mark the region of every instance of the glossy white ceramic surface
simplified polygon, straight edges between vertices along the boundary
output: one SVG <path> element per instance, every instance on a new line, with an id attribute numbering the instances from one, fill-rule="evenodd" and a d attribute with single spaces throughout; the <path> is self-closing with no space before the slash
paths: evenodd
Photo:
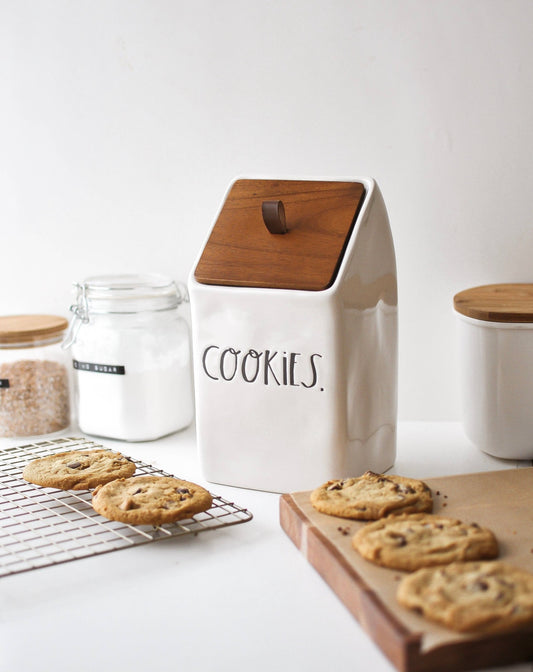
<path id="1" fill-rule="evenodd" d="M 494 456 L 503 458 L 526 459 L 533 458 L 533 414 L 531 408 L 533 396 L 533 324 L 491 322 L 473 319 L 456 313 L 457 321 L 458 345 L 462 415 L 465 433 L 478 448 Z"/>
<path id="2" fill-rule="evenodd" d="M 192 274 L 189 281 L 191 304 L 198 446 L 205 479 L 230 485 L 279 492 L 309 489 L 331 478 L 357 475 L 368 469 L 384 471 L 394 463 L 396 446 L 397 380 L 397 300 L 395 256 L 387 214 L 379 189 L 373 180 L 356 179 L 365 185 L 366 195 L 333 286 L 320 292 L 205 285 L 197 282 Z"/>

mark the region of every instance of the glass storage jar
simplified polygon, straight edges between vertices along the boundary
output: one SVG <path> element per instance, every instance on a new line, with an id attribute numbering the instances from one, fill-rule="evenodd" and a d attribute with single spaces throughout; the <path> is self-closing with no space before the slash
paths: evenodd
<path id="1" fill-rule="evenodd" d="M 74 317 L 64 347 L 72 349 L 78 425 L 84 433 L 121 440 L 134 441 L 153 440 L 185 428 L 194 418 L 189 324 L 178 312 L 179 305 L 188 299 L 187 291 L 165 276 L 146 274 L 142 275 L 115 275 L 90 277 L 75 286 L 77 292 L 76 303 L 71 307 Z"/>
<path id="2" fill-rule="evenodd" d="M 40 436 L 55 433 L 70 427 L 70 374 L 66 355 L 60 346 L 69 323 L 65 318 L 51 315 L 14 315 L 0 317 L 0 437 L 19 437 Z"/>

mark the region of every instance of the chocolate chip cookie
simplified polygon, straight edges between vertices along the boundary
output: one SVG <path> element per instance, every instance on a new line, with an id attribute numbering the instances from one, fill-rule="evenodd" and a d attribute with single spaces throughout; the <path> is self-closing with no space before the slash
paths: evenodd
<path id="1" fill-rule="evenodd" d="M 121 454 L 107 449 L 96 449 L 84 451 L 70 451 L 56 454 L 34 460 L 26 465 L 23 471 L 23 478 L 28 481 L 37 485 L 65 490 L 81 490 L 90 489 L 118 478 L 132 476 L 136 470 L 136 464 Z"/>
<path id="2" fill-rule="evenodd" d="M 481 562 L 453 563 L 443 567 L 422 569 L 405 577 L 400 584 L 397 593 L 398 602 L 407 608 L 415 610 L 430 620 L 440 623 L 456 631 L 463 632 L 496 632 L 513 629 L 528 624 L 533 624 L 533 574 L 499 561 Z"/>
<path id="3" fill-rule="evenodd" d="M 422 481 L 394 475 L 386 476 L 368 471 L 359 477 L 331 480 L 311 492 L 310 499 L 313 507 L 323 513 L 340 517 L 363 520 L 376 520 L 392 513 L 431 512 L 433 505 L 432 495 L 429 487 Z"/>
<path id="4" fill-rule="evenodd" d="M 422 513 L 394 515 L 377 521 L 368 523 L 358 531 L 352 539 L 352 546 L 366 559 L 376 564 L 394 569 L 413 571 L 420 568 L 447 564 L 456 561 L 492 559 L 498 556 L 498 543 L 494 534 L 489 530 L 474 523 L 468 524 L 452 518 Z"/>
<path id="5" fill-rule="evenodd" d="M 109 519 L 136 525 L 144 524 L 157 525 L 190 518 L 197 513 L 205 511 L 211 507 L 212 498 L 209 492 L 200 486 L 193 483 L 172 477 L 162 476 L 139 476 L 114 481 L 95 489 L 92 499 L 93 508 L 101 515 Z"/>

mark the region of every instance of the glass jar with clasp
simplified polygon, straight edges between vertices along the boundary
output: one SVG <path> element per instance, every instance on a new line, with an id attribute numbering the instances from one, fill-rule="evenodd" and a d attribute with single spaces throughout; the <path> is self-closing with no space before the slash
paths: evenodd
<path id="1" fill-rule="evenodd" d="M 189 300 L 186 287 L 160 275 L 142 274 L 138 275 L 111 275 L 90 277 L 74 285 L 77 299 L 70 309 L 74 314 L 63 348 L 70 350 L 75 374 L 75 393 L 78 425 L 87 434 L 129 441 L 144 441 L 156 439 L 187 427 L 194 417 L 189 325 L 180 312 L 180 306 Z"/>

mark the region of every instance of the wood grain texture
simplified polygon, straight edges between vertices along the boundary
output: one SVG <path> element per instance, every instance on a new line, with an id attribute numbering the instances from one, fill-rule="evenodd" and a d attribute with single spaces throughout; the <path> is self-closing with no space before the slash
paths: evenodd
<path id="1" fill-rule="evenodd" d="M 57 337 L 61 335 L 68 326 L 68 322 L 64 317 L 49 315 L 15 315 L 0 317 L 0 343 L 4 344 L 23 343 L 29 343 L 43 339 Z"/>
<path id="2" fill-rule="evenodd" d="M 199 283 L 233 286 L 261 287 L 320 291 L 331 285 L 335 278 L 365 193 L 364 184 L 353 182 L 303 181 L 293 180 L 238 180 L 232 186 L 210 235 L 194 273 L 195 278 Z M 281 200 L 284 207 L 288 232 L 282 235 L 270 234 L 263 220 L 262 202 Z"/>
<path id="3" fill-rule="evenodd" d="M 365 523 L 328 516 L 315 511 L 309 502 L 309 492 L 282 495 L 280 499 L 280 523 L 285 532 L 391 662 L 401 672 L 459 672 L 533 660 L 533 627 L 513 632 L 490 635 L 462 635 L 430 622 L 420 616 L 401 607 L 394 597 L 403 572 L 376 566 L 363 559 L 351 546 L 351 537 Z M 500 559 L 533 572 L 533 545 L 531 537 L 531 511 L 533 507 L 533 468 L 526 468 L 425 480 L 434 492 L 435 513 L 457 517 L 467 522 L 477 522 L 492 529 L 498 538 L 501 550 Z"/>
<path id="4" fill-rule="evenodd" d="M 510 283 L 506 284 L 493 284 L 476 287 L 464 290 L 454 296 L 454 307 L 457 312 L 471 318 L 487 321 L 511 323 L 526 323 L 533 322 L 533 284 L 523 284 Z"/>

